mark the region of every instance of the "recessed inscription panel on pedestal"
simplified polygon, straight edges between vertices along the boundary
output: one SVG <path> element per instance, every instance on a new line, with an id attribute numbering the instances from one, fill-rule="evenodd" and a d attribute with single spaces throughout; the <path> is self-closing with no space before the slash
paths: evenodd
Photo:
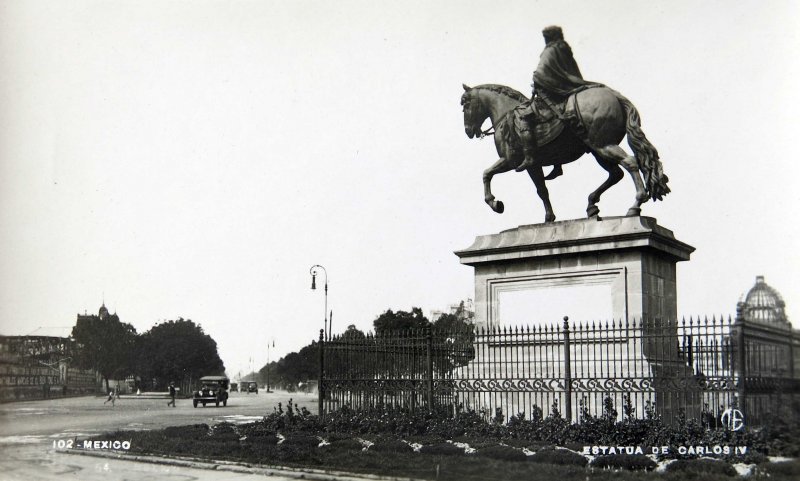
<path id="1" fill-rule="evenodd" d="M 491 283 L 490 290 L 491 305 L 489 321 L 490 326 L 538 326 L 551 325 L 558 322 L 566 315 L 574 321 L 611 320 L 615 318 L 613 302 L 612 285 L 617 276 L 623 275 L 621 271 L 612 271 L 600 276 L 593 272 L 563 277 L 543 277 L 507 281 L 499 280 Z"/>

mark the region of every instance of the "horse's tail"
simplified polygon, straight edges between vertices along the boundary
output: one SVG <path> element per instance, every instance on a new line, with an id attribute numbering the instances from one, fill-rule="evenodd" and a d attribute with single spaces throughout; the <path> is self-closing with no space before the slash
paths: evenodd
<path id="1" fill-rule="evenodd" d="M 633 104 L 619 92 L 609 89 L 614 94 L 625 110 L 627 118 L 626 129 L 628 143 L 633 151 L 640 170 L 644 177 L 645 187 L 650 197 L 654 200 L 662 200 L 663 196 L 670 192 L 670 188 L 667 186 L 668 178 L 663 171 L 663 167 L 656 149 L 648 140 L 641 128 L 639 113 Z"/>

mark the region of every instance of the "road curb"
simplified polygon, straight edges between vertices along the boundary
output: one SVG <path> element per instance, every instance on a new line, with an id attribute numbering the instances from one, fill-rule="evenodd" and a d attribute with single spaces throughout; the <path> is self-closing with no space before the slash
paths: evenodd
<path id="1" fill-rule="evenodd" d="M 384 481 L 418 481 L 413 478 L 385 476 L 337 471 L 313 469 L 253 465 L 248 463 L 239 463 L 230 461 L 201 459 L 196 458 L 173 457 L 150 455 L 132 454 L 116 451 L 95 451 L 78 449 L 56 451 L 61 453 L 131 461 L 208 470 L 270 476 L 278 475 L 291 478 L 320 481 L 361 481 L 365 480 Z"/>

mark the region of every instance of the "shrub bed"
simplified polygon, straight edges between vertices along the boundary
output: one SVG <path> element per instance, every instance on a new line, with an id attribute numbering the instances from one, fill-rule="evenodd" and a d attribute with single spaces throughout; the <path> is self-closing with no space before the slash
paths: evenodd
<path id="1" fill-rule="evenodd" d="M 504 461 L 511 461 L 522 462 L 527 461 L 527 456 L 520 450 L 509 446 L 500 445 L 490 446 L 476 450 L 476 455 Z"/>
<path id="2" fill-rule="evenodd" d="M 788 461 L 759 465 L 757 469 L 757 473 L 771 478 L 772 479 L 783 479 L 783 478 L 795 480 L 800 479 L 800 460 L 794 460 Z"/>
<path id="3" fill-rule="evenodd" d="M 529 419 L 520 414 L 501 424 L 502 413 L 458 412 L 455 416 L 445 411 L 428 412 L 400 410 L 354 412 L 346 407 L 322 419 L 290 403 L 285 407 L 280 405 L 260 421 L 241 425 L 223 423 L 210 428 L 205 424 L 169 428 L 159 431 L 106 434 L 98 439 L 131 439 L 131 452 L 178 455 L 235 460 L 271 465 L 319 467 L 377 474 L 388 474 L 422 478 L 467 479 L 541 479 L 545 472 L 561 478 L 566 473 L 589 473 L 592 481 L 638 479 L 726 478 L 731 476 L 731 466 L 718 461 L 680 460 L 671 464 L 666 474 L 642 473 L 656 467 L 656 463 L 646 456 L 610 455 L 595 458 L 591 467 L 630 470 L 637 472 L 595 470 L 586 472 L 587 458 L 575 452 L 589 445 L 616 446 L 748 446 L 747 455 L 729 455 L 727 463 L 759 463 L 765 461 L 765 454 L 789 456 L 798 449 L 800 430 L 797 416 L 785 415 L 758 429 L 749 429 L 736 433 L 720 429 L 711 429 L 698 420 L 682 420 L 675 426 L 667 426 L 652 412 L 643 420 L 629 418 L 618 422 L 612 405 L 606 404 L 607 414 L 597 417 L 582 413 L 581 423 L 571 424 L 561 417 L 555 404 L 546 418 L 535 411 Z M 754 472 L 776 479 L 797 478 L 800 464 L 793 462 L 779 465 L 763 464 Z M 463 443 L 476 450 L 474 455 L 466 455 L 463 445 L 459 447 L 454 442 Z M 409 443 L 418 443 L 424 456 L 414 453 Z M 673 448 L 668 457 L 697 457 L 679 454 Z M 374 442 L 367 450 L 358 438 Z M 536 452 L 527 457 L 522 448 Z"/>
<path id="4" fill-rule="evenodd" d="M 413 448 L 407 443 L 400 440 L 392 439 L 390 440 L 384 440 L 376 441 L 369 449 L 369 451 L 383 453 L 409 453 L 413 452 Z"/>
<path id="5" fill-rule="evenodd" d="M 653 460 L 643 455 L 614 454 L 610 455 L 600 456 L 594 459 L 592 466 L 597 468 L 604 469 L 612 468 L 613 469 L 624 469 L 632 471 L 641 471 L 639 470 L 649 471 L 654 469 L 658 466 Z"/>
<path id="6" fill-rule="evenodd" d="M 281 446 L 294 446 L 310 448 L 315 448 L 320 445 L 321 441 L 319 437 L 310 435 L 297 434 L 293 435 L 286 436 L 284 440 L 281 444 Z"/>
<path id="7" fill-rule="evenodd" d="M 348 439 L 341 439 L 332 441 L 325 445 L 321 446 L 321 448 L 327 451 L 361 451 L 364 447 L 362 443 L 356 439 L 350 438 Z"/>
<path id="8" fill-rule="evenodd" d="M 249 435 L 246 435 L 244 441 L 248 443 L 256 444 L 273 445 L 277 445 L 280 439 L 276 435 L 272 434 L 262 433 L 254 433 Z"/>
<path id="9" fill-rule="evenodd" d="M 183 426 L 168 427 L 163 430 L 164 435 L 169 438 L 194 439 L 199 439 L 205 437 L 209 434 L 210 429 L 207 424 L 197 424 L 193 425 Z"/>
<path id="10" fill-rule="evenodd" d="M 545 448 L 537 451 L 528 458 L 531 462 L 538 463 L 579 466 L 583 467 L 587 465 L 588 461 L 585 457 L 577 453 L 564 449 L 549 449 Z"/>
<path id="11" fill-rule="evenodd" d="M 453 455 L 463 455 L 465 452 L 464 448 L 459 447 L 452 443 L 444 442 L 440 443 L 425 445 L 420 448 L 420 452 L 424 454 L 452 456 Z"/>
<path id="12" fill-rule="evenodd" d="M 726 462 L 708 459 L 696 459 L 694 460 L 677 460 L 669 464 L 666 469 L 667 472 L 681 472 L 690 473 L 706 477 L 710 475 L 714 475 L 737 476 L 738 474 L 735 468 Z"/>

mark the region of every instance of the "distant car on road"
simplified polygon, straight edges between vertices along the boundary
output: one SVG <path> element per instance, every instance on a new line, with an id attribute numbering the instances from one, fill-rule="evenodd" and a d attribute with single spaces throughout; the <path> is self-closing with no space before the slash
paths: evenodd
<path id="1" fill-rule="evenodd" d="M 202 387 L 194 393 L 193 400 L 193 406 L 196 408 L 200 403 L 204 406 L 208 403 L 214 403 L 218 407 L 221 402 L 223 406 L 227 406 L 229 383 L 229 379 L 224 376 L 206 376 L 199 379 Z"/>
<path id="2" fill-rule="evenodd" d="M 252 392 L 258 394 L 258 386 L 256 382 L 249 382 L 248 386 L 247 387 L 247 392 L 248 394 Z"/>

